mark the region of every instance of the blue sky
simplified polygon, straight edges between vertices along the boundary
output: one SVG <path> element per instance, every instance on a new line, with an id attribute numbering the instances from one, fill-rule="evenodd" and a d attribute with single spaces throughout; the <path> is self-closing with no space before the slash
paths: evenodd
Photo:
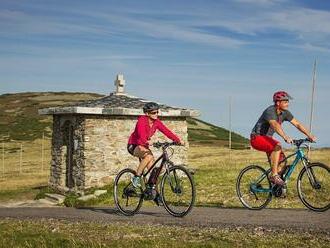
<path id="1" fill-rule="evenodd" d="M 313 130 L 321 146 L 330 146 L 330 117 L 329 112 L 330 94 L 330 1 L 249 0 L 213 1 L 209 0 L 197 1 L 154 1 L 94 1 L 0 0 L 0 94 L 5 93 L 32 91 L 73 91 L 94 92 L 106 94 L 114 90 L 113 81 L 117 73 L 123 73 L 127 81 L 126 91 L 131 94 L 171 105 L 194 108 L 200 110 L 202 119 L 228 128 L 228 98 L 232 97 L 232 128 L 247 137 L 262 111 L 270 105 L 273 92 L 277 90 L 287 90 L 294 98 L 290 108 L 296 118 L 307 125 L 309 118 L 313 61 L 317 58 L 317 86 Z M 286 123 L 283 128 L 293 137 L 302 137 Z"/>

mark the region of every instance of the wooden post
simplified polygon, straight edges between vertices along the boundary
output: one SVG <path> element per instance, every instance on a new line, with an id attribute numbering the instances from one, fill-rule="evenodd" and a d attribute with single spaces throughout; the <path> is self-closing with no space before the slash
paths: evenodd
<path id="1" fill-rule="evenodd" d="M 5 161 L 4 163 L 5 157 L 5 152 L 4 148 L 5 148 L 4 142 L 2 142 L 2 167 L 3 177 L 5 174 Z"/>
<path id="2" fill-rule="evenodd" d="M 20 147 L 20 170 L 19 172 L 21 175 L 22 171 L 22 156 L 23 146 L 21 142 Z"/>
<path id="3" fill-rule="evenodd" d="M 44 168 L 44 132 L 43 132 L 42 136 L 42 140 L 41 155 L 41 161 L 42 159 L 41 164 L 41 172 L 43 172 Z"/>
<path id="4" fill-rule="evenodd" d="M 231 118 L 231 107 L 232 109 L 231 104 L 231 96 L 229 99 L 229 149 L 231 149 L 232 144 L 232 140 L 230 139 L 232 139 L 231 135 L 232 137 Z"/>
<path id="5" fill-rule="evenodd" d="M 313 69 L 312 86 L 311 104 L 310 111 L 310 116 L 309 131 L 312 132 L 313 113 L 314 111 L 314 98 L 315 92 L 316 76 L 316 60 L 315 58 Z M 312 155 L 311 154 L 311 148 L 309 143 L 308 148 L 308 156 Z"/>
<path id="6" fill-rule="evenodd" d="M 232 99 L 230 95 L 229 100 L 229 138 L 228 142 L 229 152 L 229 164 L 231 161 L 231 155 L 232 139 L 232 133 L 231 128 L 232 130 L 231 123 L 231 116 L 232 108 L 231 110 L 232 106 L 231 107 L 232 103 Z"/>

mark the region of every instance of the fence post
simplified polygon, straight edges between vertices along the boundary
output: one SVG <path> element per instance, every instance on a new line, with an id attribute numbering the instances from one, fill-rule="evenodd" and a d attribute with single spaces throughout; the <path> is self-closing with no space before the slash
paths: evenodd
<path id="1" fill-rule="evenodd" d="M 4 162 L 5 158 L 4 145 L 5 147 L 4 142 L 2 142 L 2 167 L 3 177 L 5 174 L 5 163 Z"/>
<path id="2" fill-rule="evenodd" d="M 41 155 L 41 161 L 42 159 L 41 164 L 41 172 L 43 172 L 44 168 L 44 133 L 43 131 L 42 138 L 42 145 L 41 150 L 42 148 Z"/>
<path id="3" fill-rule="evenodd" d="M 21 142 L 20 147 L 20 166 L 19 170 L 20 170 L 19 172 L 21 175 L 22 171 L 22 154 L 23 146 Z"/>

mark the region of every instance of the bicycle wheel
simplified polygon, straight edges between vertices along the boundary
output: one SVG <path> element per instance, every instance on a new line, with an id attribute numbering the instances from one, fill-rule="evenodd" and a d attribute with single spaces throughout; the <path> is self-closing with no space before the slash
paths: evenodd
<path id="1" fill-rule="evenodd" d="M 115 179 L 114 190 L 114 197 L 115 203 L 119 211 L 123 214 L 129 216 L 133 215 L 142 207 L 143 197 L 142 188 L 135 188 L 131 182 L 131 178 L 135 175 L 135 171 L 131 169 L 127 168 L 119 172 Z"/>
<path id="2" fill-rule="evenodd" d="M 303 204 L 308 208 L 314 211 L 327 211 L 330 207 L 330 168 L 322 163 L 311 163 L 307 165 L 307 169 L 304 167 L 301 171 L 298 177 L 297 184 L 298 195 Z"/>
<path id="3" fill-rule="evenodd" d="M 259 210 L 265 208 L 272 198 L 271 184 L 268 178 L 266 170 L 261 167 L 257 165 L 250 165 L 243 169 L 240 173 L 237 179 L 236 185 L 236 189 L 239 199 L 244 206 L 252 210 Z"/>
<path id="4" fill-rule="evenodd" d="M 164 175 L 161 182 L 161 188 L 160 186 L 162 200 L 165 208 L 167 212 L 176 217 L 182 217 L 188 214 L 191 210 L 195 201 L 195 195 L 196 195 L 194 182 L 192 177 L 188 170 L 182 166 L 173 166 Z"/>

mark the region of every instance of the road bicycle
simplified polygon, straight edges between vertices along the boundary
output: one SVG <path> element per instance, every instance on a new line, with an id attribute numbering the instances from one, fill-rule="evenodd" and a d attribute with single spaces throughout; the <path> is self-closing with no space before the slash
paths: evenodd
<path id="1" fill-rule="evenodd" d="M 131 181 L 132 177 L 136 174 L 135 170 L 128 168 L 121 170 L 115 178 L 114 189 L 114 198 L 116 206 L 121 213 L 127 216 L 133 215 L 139 211 L 144 200 L 154 200 L 159 206 L 159 204 L 163 205 L 167 212 L 176 217 L 182 217 L 186 215 L 191 211 L 195 201 L 196 193 L 193 177 L 189 170 L 182 165 L 176 165 L 170 160 L 170 156 L 174 154 L 174 150 L 171 146 L 179 145 L 174 142 L 157 142 L 152 145 L 156 148 L 162 149 L 162 154 L 145 173 L 141 176 L 142 182 L 141 187 L 134 187 Z M 150 174 L 148 181 L 146 177 Z M 160 161 L 160 166 L 155 166 L 159 163 Z"/>
<path id="2" fill-rule="evenodd" d="M 303 166 L 297 178 L 297 189 L 299 198 L 304 205 L 311 210 L 320 212 L 328 210 L 330 207 L 330 169 L 327 165 L 317 162 L 310 162 L 304 152 L 302 147 L 306 147 L 310 139 L 300 139 L 292 141 L 296 147 L 295 152 L 283 159 L 280 163 L 285 165 L 290 157 L 295 157 L 293 163 L 284 167 L 284 171 L 281 176 L 286 184 L 289 180 L 291 175 L 296 167 L 300 162 Z M 236 184 L 236 190 L 240 201 L 247 209 L 258 210 L 265 208 L 272 199 L 273 196 L 278 197 L 282 196 L 286 189 L 286 185 L 282 186 L 274 185 L 269 181 L 269 176 L 271 169 L 266 170 L 258 165 L 249 165 L 239 173 Z"/>

